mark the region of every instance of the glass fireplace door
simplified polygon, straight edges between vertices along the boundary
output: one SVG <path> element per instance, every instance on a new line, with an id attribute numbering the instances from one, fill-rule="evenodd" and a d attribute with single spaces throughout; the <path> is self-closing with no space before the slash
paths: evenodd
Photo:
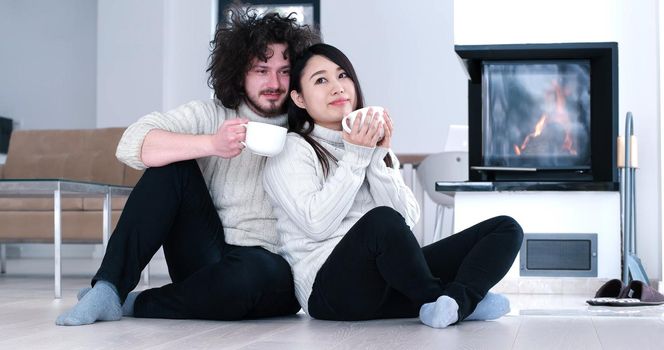
<path id="1" fill-rule="evenodd" d="M 590 62 L 586 60 L 522 61 L 483 61 L 482 66 L 482 153 L 485 167 L 528 168 L 554 170 L 590 169 L 591 165 L 590 141 Z"/>

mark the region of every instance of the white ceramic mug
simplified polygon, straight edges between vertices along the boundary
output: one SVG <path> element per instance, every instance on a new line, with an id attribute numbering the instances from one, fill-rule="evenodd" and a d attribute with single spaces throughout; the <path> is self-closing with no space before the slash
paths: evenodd
<path id="1" fill-rule="evenodd" d="M 287 130 L 286 128 L 275 125 L 257 122 L 249 122 L 246 124 L 241 124 L 247 129 L 245 141 L 241 143 L 253 153 L 258 155 L 270 157 L 280 153 L 284 146 L 286 138 Z"/>
<path id="2" fill-rule="evenodd" d="M 342 120 L 342 126 L 344 131 L 350 133 L 353 126 L 358 113 L 362 113 L 362 119 L 360 125 L 364 123 L 367 115 L 368 110 L 371 109 L 373 114 L 377 117 L 383 120 L 384 108 L 379 106 L 369 106 L 351 112 L 345 116 Z M 384 135 L 384 129 L 382 126 L 379 130 L 379 139 L 382 139 Z"/>

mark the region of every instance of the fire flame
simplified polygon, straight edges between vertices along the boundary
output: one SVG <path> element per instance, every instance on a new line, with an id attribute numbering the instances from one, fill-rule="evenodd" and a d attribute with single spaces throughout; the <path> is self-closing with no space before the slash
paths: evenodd
<path id="1" fill-rule="evenodd" d="M 561 147 L 563 150 L 572 155 L 577 155 L 577 151 L 575 148 L 571 133 L 571 120 L 566 108 L 566 101 L 565 97 L 566 93 L 555 79 L 552 83 L 552 94 L 555 101 L 555 108 L 550 118 L 547 113 L 543 113 L 535 125 L 532 132 L 526 136 L 520 146 L 518 145 L 514 145 L 515 155 L 520 156 L 526 148 L 529 142 L 533 139 L 541 135 L 547 124 L 554 123 L 562 125 L 565 135 Z"/>
<path id="2" fill-rule="evenodd" d="M 526 136 L 520 147 L 516 146 L 517 145 L 514 146 L 520 149 L 520 151 L 516 154 L 518 155 L 522 154 L 519 152 L 524 150 L 531 139 L 540 136 L 544 128 L 546 120 L 547 120 L 547 116 L 546 114 L 542 114 L 539 120 L 536 124 L 532 133 Z"/>

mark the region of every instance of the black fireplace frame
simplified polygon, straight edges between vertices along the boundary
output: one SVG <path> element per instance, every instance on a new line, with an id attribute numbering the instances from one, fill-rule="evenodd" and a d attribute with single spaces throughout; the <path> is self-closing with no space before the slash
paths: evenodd
<path id="1" fill-rule="evenodd" d="M 492 45 L 456 45 L 454 49 L 464 64 L 468 76 L 469 178 L 471 182 L 507 182 L 511 184 L 522 183 L 527 187 L 529 183 L 534 184 L 552 183 L 554 189 L 605 190 L 615 190 L 619 189 L 616 155 L 616 141 L 618 134 L 618 45 L 614 42 L 595 42 L 591 43 L 514 44 Z M 482 61 L 519 61 L 529 62 L 540 60 L 590 60 L 590 101 L 590 121 L 592 126 L 590 131 L 591 165 L 589 170 L 557 169 L 546 169 L 534 171 L 511 171 L 507 169 L 475 169 L 484 167 L 483 153 L 482 120 Z"/>

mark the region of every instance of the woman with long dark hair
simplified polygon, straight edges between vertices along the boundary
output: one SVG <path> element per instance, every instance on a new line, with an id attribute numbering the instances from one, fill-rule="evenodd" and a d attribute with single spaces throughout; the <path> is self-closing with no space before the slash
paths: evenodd
<path id="1" fill-rule="evenodd" d="M 333 320 L 360 320 L 419 316 L 422 322 L 433 327 L 442 328 L 468 318 L 487 319 L 500 317 L 509 310 L 509 303 L 503 296 L 492 294 L 483 301 L 489 289 L 503 277 L 512 264 L 521 244 L 522 230 L 514 219 L 504 216 L 490 219 L 421 249 L 410 230 L 419 218 L 419 207 L 410 189 L 404 184 L 398 169 L 398 161 L 390 149 L 394 127 L 389 115 L 368 111 L 364 123 L 358 115 L 349 133 L 342 131 L 342 118 L 351 111 L 363 107 L 363 97 L 356 73 L 348 58 L 339 50 L 327 44 L 315 44 L 293 63 L 291 70 L 288 121 L 290 132 L 283 152 L 267 161 L 264 177 L 264 186 L 274 206 L 279 237 L 279 252 L 292 266 L 297 297 L 305 311 L 314 318 Z"/>

